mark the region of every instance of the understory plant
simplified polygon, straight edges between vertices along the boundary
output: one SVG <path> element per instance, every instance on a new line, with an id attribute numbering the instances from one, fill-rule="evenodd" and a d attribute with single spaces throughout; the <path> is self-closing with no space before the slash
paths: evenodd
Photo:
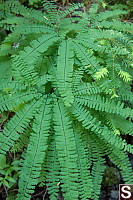
<path id="1" fill-rule="evenodd" d="M 18 172 L 18 162 L 16 161 L 11 162 L 13 163 L 6 163 L 6 156 L 2 154 L 0 154 L 0 187 L 2 184 L 6 187 L 9 188 L 13 187 L 11 186 L 16 183 L 17 179 L 17 174 L 18 176 L 17 170 Z"/>
<path id="2" fill-rule="evenodd" d="M 4 125 L 3 130 L 0 134 L 0 152 L 2 155 L 9 151 L 22 153 L 19 163 L 19 176 L 17 200 L 29 200 L 34 191 L 36 185 L 42 186 L 46 186 L 51 200 L 57 199 L 59 188 L 61 189 L 65 200 L 76 200 L 80 199 L 85 200 L 89 199 L 96 200 L 99 198 L 101 184 L 104 171 L 106 167 L 107 158 L 119 168 L 122 177 L 125 183 L 133 184 L 133 173 L 127 152 L 133 153 L 133 147 L 125 141 L 124 136 L 129 135 L 133 136 L 133 125 L 131 121 L 133 116 L 132 107 L 132 103 L 133 97 L 131 93 L 132 70 L 133 52 L 132 44 L 133 30 L 133 24 L 121 22 L 122 17 L 127 14 L 127 10 L 119 10 L 121 9 L 100 12 L 98 4 L 93 4 L 87 13 L 82 4 L 72 4 L 64 8 L 56 6 L 54 2 L 46 1 L 43 2 L 43 11 L 31 9 L 22 5 L 17 1 L 9 1 L 0 3 L 1 31 L 0 72 L 0 108 L 3 113 L 10 111 L 12 114 Z"/>

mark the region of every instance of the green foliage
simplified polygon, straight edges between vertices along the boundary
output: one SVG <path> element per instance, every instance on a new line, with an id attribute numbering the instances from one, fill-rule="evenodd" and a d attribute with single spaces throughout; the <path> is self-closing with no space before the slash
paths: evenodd
<path id="1" fill-rule="evenodd" d="M 133 147 L 120 137 L 127 134 L 133 135 L 131 118 L 133 117 L 132 106 L 132 95 L 130 91 L 130 87 L 132 78 L 132 60 L 133 62 L 132 36 L 133 25 L 129 23 L 124 23 L 119 20 L 119 17 L 127 14 L 127 10 L 117 9 L 104 12 L 100 12 L 97 4 L 92 6 L 88 13 L 82 11 L 83 4 L 76 4 L 63 8 L 57 8 L 53 2 L 47 1 L 43 1 L 44 12 L 25 7 L 17 1 L 7 1 L 4 3 L 0 4 L 1 20 L 0 26 L 2 30 L 8 31 L 8 35 L 2 38 L 0 54 L 0 77 L 1 81 L 0 92 L 0 108 L 3 113 L 9 110 L 16 113 L 4 124 L 4 129 L 0 136 L 0 152 L 2 156 L 9 150 L 13 151 L 22 152 L 20 163 L 19 184 L 19 188 L 16 200 L 26 200 L 30 199 L 36 185 L 44 186 L 46 184 L 48 192 L 51 200 L 57 199 L 59 186 L 60 186 L 65 200 L 78 200 L 79 196 L 82 200 L 90 199 L 97 200 L 99 197 L 101 184 L 104 171 L 106 168 L 106 155 L 120 170 L 125 183 L 133 184 L 133 172 L 126 151 L 133 153 Z M 29 1 L 32 3 L 36 1 Z"/>
<path id="2" fill-rule="evenodd" d="M 18 162 L 17 160 L 12 162 L 11 164 L 7 163 L 6 160 L 6 156 L 4 154 L 0 154 L 0 187 L 3 184 L 5 186 L 9 189 L 10 188 L 16 183 L 18 177 L 18 173 L 17 173 L 19 168 L 18 167 Z"/>

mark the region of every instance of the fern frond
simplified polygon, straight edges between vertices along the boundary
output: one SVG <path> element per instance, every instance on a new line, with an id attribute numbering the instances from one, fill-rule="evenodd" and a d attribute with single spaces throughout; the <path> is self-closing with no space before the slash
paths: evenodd
<path id="1" fill-rule="evenodd" d="M 4 4 L 0 4 L 0 9 L 1 9 L 7 13 L 5 14 L 10 13 L 19 14 L 23 16 L 27 19 L 30 19 L 31 22 L 32 20 L 37 23 L 40 22 L 45 23 L 47 20 L 43 17 L 43 13 L 40 11 L 38 10 L 37 12 L 35 9 L 27 8 L 24 6 L 20 4 L 20 2 L 12 0 L 8 1 L 7 0 Z M 9 9 L 10 7 L 10 11 Z"/>
<path id="2" fill-rule="evenodd" d="M 112 20 L 109 24 L 108 21 L 101 21 L 99 24 L 99 25 L 102 29 L 103 27 L 107 29 L 110 28 L 112 28 L 119 31 L 119 30 L 127 32 L 131 30 L 132 32 L 132 29 L 133 25 L 130 23 L 122 23 L 121 21 L 114 19 L 112 19 Z"/>
<path id="3" fill-rule="evenodd" d="M 91 162 L 91 155 L 89 155 L 90 152 L 88 151 L 85 143 L 82 139 L 81 131 L 80 129 L 78 130 L 75 126 L 74 129 L 74 133 L 76 145 L 76 152 L 78 156 L 77 161 L 78 170 L 79 178 L 79 184 L 78 188 L 80 196 L 83 200 L 91 198 L 92 194 L 93 186 L 92 181 L 92 177 L 91 179 L 89 168 L 90 170 Z M 89 184 L 89 189 L 88 187 Z M 83 145 L 80 145 L 81 144 Z"/>
<path id="4" fill-rule="evenodd" d="M 74 199 L 76 200 L 78 197 L 77 185 L 78 185 L 75 181 L 75 179 L 78 179 L 77 167 L 76 158 L 77 160 L 76 149 L 75 140 L 73 130 L 71 127 L 71 123 L 68 115 L 66 110 L 62 103 L 62 102 L 57 99 L 55 99 L 54 110 L 54 123 L 56 146 L 59 162 L 60 162 L 61 172 L 60 179 L 61 177 L 61 183 L 63 183 L 62 188 L 63 193 L 64 191 L 64 197 L 67 199 Z"/>
<path id="5" fill-rule="evenodd" d="M 117 10 L 103 12 L 98 14 L 96 18 L 96 21 L 102 21 L 108 18 L 114 18 L 115 16 L 124 15 L 128 13 L 129 12 L 125 10 L 115 9 Z"/>
<path id="6" fill-rule="evenodd" d="M 29 122 L 30 122 L 30 119 L 32 119 L 39 105 L 37 104 L 39 103 L 38 100 L 34 100 L 31 104 L 24 106 L 24 108 L 16 113 L 16 114 L 10 121 L 5 129 L 4 128 L 3 135 L 1 132 L 0 149 L 0 153 L 6 153 L 9 149 L 19 137 L 20 136 L 19 133 L 21 133 Z"/>
<path id="7" fill-rule="evenodd" d="M 124 152 L 119 151 L 119 149 L 118 148 L 114 149 L 116 150 L 112 149 L 112 153 L 109 156 L 109 157 L 113 163 L 117 165 L 120 169 L 121 174 L 126 184 L 132 184 L 133 182 L 133 174 L 131 164 L 126 153 Z M 114 152 L 118 152 L 116 153 L 114 155 Z"/>
<path id="8" fill-rule="evenodd" d="M 75 43 L 73 43 L 73 44 L 75 48 L 74 49 L 75 53 L 80 60 L 83 66 L 86 66 L 91 65 L 91 67 L 92 67 L 94 71 L 98 71 L 98 63 L 95 59 L 95 58 L 90 55 L 87 51 L 87 49 L 80 44 L 75 41 Z"/>
<path id="9" fill-rule="evenodd" d="M 36 25 L 38 24 L 34 24 L 32 25 L 31 23 L 30 27 L 28 21 L 27 24 L 25 22 L 24 24 L 13 27 L 14 34 L 27 34 L 25 35 L 35 33 L 40 33 L 44 34 L 53 32 L 54 33 L 55 31 L 53 27 L 48 27 L 45 25 L 40 24 Z"/>
<path id="10" fill-rule="evenodd" d="M 101 143 L 101 140 L 95 135 L 91 133 L 86 135 L 86 139 L 88 144 L 87 146 L 91 153 L 92 166 L 91 173 L 92 181 L 93 185 L 92 197 L 95 199 L 98 199 L 99 197 L 101 185 L 102 179 L 103 174 L 106 167 L 105 164 L 105 158 L 102 157 L 102 154 L 106 154 L 107 152 L 106 146 L 104 145 L 103 140 Z M 94 187 L 95 186 L 96 184 L 96 187 Z"/>
<path id="11" fill-rule="evenodd" d="M 39 40 L 33 40 L 30 45 L 30 46 L 24 48 L 24 51 L 21 51 L 20 54 L 20 59 L 22 59 L 28 64 L 29 64 L 33 63 L 36 59 L 38 57 L 42 54 L 41 53 L 45 52 L 49 46 L 53 44 L 53 42 L 55 42 L 59 39 L 55 33 L 55 35 L 51 34 L 52 35 L 47 34 L 49 35 L 44 35 L 41 37 L 37 39 Z"/>
<path id="12" fill-rule="evenodd" d="M 11 74 L 12 76 L 11 66 L 10 68 L 11 62 L 5 57 L 2 59 L 0 59 L 0 79 L 1 83 L 5 81 L 6 79 L 6 82 L 9 81 L 13 80 L 12 79 Z"/>
<path id="13" fill-rule="evenodd" d="M 14 67 L 15 65 L 15 68 L 13 67 L 14 74 L 15 78 L 15 80 L 22 80 L 24 82 L 32 81 L 30 82 L 33 84 L 37 83 L 36 82 L 37 77 L 37 73 L 36 73 L 33 65 L 28 65 L 28 69 L 27 67 L 27 63 L 26 63 L 21 59 L 20 58 L 17 54 L 16 56 L 14 56 L 12 60 L 13 64 Z"/>
<path id="14" fill-rule="evenodd" d="M 75 117 L 76 117 L 79 122 L 82 122 L 82 125 L 85 129 L 90 130 L 100 137 L 106 142 L 112 144 L 110 145 L 115 146 L 122 150 L 124 148 L 125 152 L 126 150 L 132 153 L 133 151 L 133 150 L 132 146 L 127 144 L 126 141 L 123 142 L 122 138 L 115 135 L 114 134 L 111 130 L 110 132 L 106 126 L 101 127 L 101 121 L 97 121 L 96 118 L 93 118 L 88 111 L 75 102 L 74 102 L 71 108 L 71 111 Z"/>
<path id="15" fill-rule="evenodd" d="M 36 97 L 38 97 L 38 96 L 37 92 L 33 91 L 34 92 L 29 91 L 31 92 L 21 93 L 23 92 L 13 95 L 15 94 L 8 94 L 4 95 L 0 98 L 1 102 L 0 105 L 0 109 L 1 111 L 12 110 L 15 106 L 19 106 L 21 104 L 29 101 Z M 6 100 L 7 99 L 9 100 Z"/>
<path id="16" fill-rule="evenodd" d="M 19 139 L 16 141 L 15 142 L 11 149 L 11 152 L 15 153 L 18 152 L 23 152 L 23 147 L 24 149 L 25 145 L 26 147 L 29 142 L 30 132 L 31 134 L 32 130 L 30 126 L 26 127 L 23 132 L 22 134 L 21 132 Z"/>
<path id="17" fill-rule="evenodd" d="M 73 57 L 72 41 L 71 40 L 67 40 L 62 42 L 59 48 L 58 55 L 59 53 L 57 64 L 57 72 L 58 86 L 59 92 L 62 94 L 60 95 L 65 97 L 64 98 L 65 105 L 70 106 L 70 103 L 72 103 L 74 98 L 72 92 L 72 78 L 73 66 L 74 62 Z"/>
<path id="18" fill-rule="evenodd" d="M 111 114 L 109 117 L 110 120 L 113 125 L 113 127 L 115 127 L 119 129 L 123 134 L 124 132 L 124 135 L 130 134 L 129 135 L 133 136 L 133 126 L 132 122 L 129 121 L 124 119 L 123 117 L 119 116 L 118 116 Z"/>
<path id="19" fill-rule="evenodd" d="M 100 157 L 96 163 L 95 161 L 92 169 L 92 182 L 95 187 L 96 184 L 96 187 L 94 191 L 93 189 L 92 198 L 94 198 L 96 200 L 100 199 L 99 198 L 101 187 L 102 178 L 105 168 L 105 166 L 103 164 L 105 163 L 104 159 L 101 158 Z M 96 152 L 95 153 L 96 155 Z"/>
<path id="20" fill-rule="evenodd" d="M 46 181 L 47 189 L 51 199 L 56 200 L 58 195 L 58 191 L 60 183 L 60 164 L 58 159 L 56 146 L 55 139 L 55 134 L 51 137 L 50 138 L 50 142 L 46 157 L 46 162 L 44 164 Z"/>
<path id="21" fill-rule="evenodd" d="M 120 115 L 124 117 L 131 117 L 132 119 L 133 114 L 132 109 L 128 108 L 123 108 L 124 106 L 124 104 L 119 102 L 116 104 L 115 102 L 103 97 L 103 98 L 99 95 L 94 96 L 82 95 L 82 97 L 78 96 L 75 97 L 76 101 L 80 103 L 81 104 L 87 105 L 90 108 L 94 108 L 95 110 L 99 110 L 104 111 L 110 113 L 114 113 Z"/>
<path id="22" fill-rule="evenodd" d="M 18 152 L 21 158 L 19 162 L 20 166 L 19 190 L 18 191 L 17 200 L 27 200 L 31 199 L 36 185 L 45 187 L 51 200 L 57 199 L 59 190 L 61 190 L 64 200 L 80 199 L 85 200 L 89 199 L 98 200 L 102 181 L 102 177 L 106 166 L 105 162 L 106 156 L 118 167 L 125 182 L 130 184 L 133 180 L 133 175 L 131 165 L 128 159 L 127 152 L 133 153 L 133 146 L 122 138 L 133 135 L 132 117 L 133 119 L 132 104 L 131 82 L 133 77 L 132 66 L 133 57 L 132 38 L 132 24 L 128 22 L 124 23 L 118 19 L 128 12 L 128 8 L 118 7 L 114 6 L 111 11 L 102 11 L 98 4 L 92 5 L 88 12 L 82 4 L 71 4 L 65 7 L 61 7 L 57 5 L 52 1 L 29 0 L 30 5 L 38 1 L 42 5 L 41 10 L 36 10 L 22 5 L 19 1 L 7 0 L 0 4 L 0 25 L 1 29 L 0 33 L 1 37 L 0 56 L 0 78 L 1 82 L 0 89 L 0 109 L 2 112 L 2 121 L 5 113 L 9 112 L 10 116 L 2 124 L 2 131 L 0 135 L 0 153 L 4 154 L 9 150 Z"/>
<path id="23" fill-rule="evenodd" d="M 76 88 L 74 92 L 75 92 L 75 96 L 84 94 L 88 94 L 89 95 L 101 93 L 103 91 L 94 83 L 90 83 L 92 84 L 88 83 L 83 82 L 83 84 L 80 79 L 80 82 Z"/>
<path id="24" fill-rule="evenodd" d="M 22 160 L 22 168 L 20 174 L 19 189 L 17 197 L 18 200 L 23 199 L 29 199 L 31 193 L 33 193 L 35 186 L 38 182 L 37 178 L 39 178 L 41 168 L 42 162 L 43 164 L 43 159 L 45 155 L 45 152 L 48 146 L 48 140 L 49 134 L 48 132 L 50 128 L 50 116 L 51 107 L 49 103 L 50 99 L 46 99 L 45 103 L 44 101 L 43 103 L 37 112 L 34 122 L 33 127 L 33 133 L 31 133 L 30 140 L 27 149 L 26 154 L 23 155 L 24 160 Z M 23 177 L 25 173 L 26 172 L 25 180 Z"/>

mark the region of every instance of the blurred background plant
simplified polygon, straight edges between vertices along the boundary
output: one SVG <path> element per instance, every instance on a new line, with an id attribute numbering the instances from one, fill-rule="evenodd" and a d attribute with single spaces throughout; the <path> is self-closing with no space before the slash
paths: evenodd
<path id="1" fill-rule="evenodd" d="M 109 10 L 112 5 L 114 6 L 114 9 L 122 7 L 125 7 L 123 8 L 129 11 L 129 12 L 127 16 L 125 17 L 128 17 L 124 20 L 133 20 L 133 0 L 54 0 L 56 4 L 61 5 L 59 6 L 64 6 L 69 4 L 70 3 L 84 3 L 85 7 L 89 9 L 91 6 L 91 4 L 95 3 L 99 3 L 99 6 L 103 8 L 104 9 Z M 33 7 L 38 9 L 41 8 L 42 4 L 43 1 L 41 0 L 19 0 L 21 3 L 22 4 L 26 5 L 30 7 Z"/>
<path id="2" fill-rule="evenodd" d="M 2 196 L 0 199 L 3 199 L 5 195 L 6 197 L 10 196 L 8 194 L 9 189 L 11 192 L 11 188 L 12 190 L 17 187 L 18 171 L 19 167 L 18 164 L 19 162 L 13 158 L 11 154 L 9 155 L 11 156 L 7 156 L 3 154 L 0 154 L 0 185 Z"/>

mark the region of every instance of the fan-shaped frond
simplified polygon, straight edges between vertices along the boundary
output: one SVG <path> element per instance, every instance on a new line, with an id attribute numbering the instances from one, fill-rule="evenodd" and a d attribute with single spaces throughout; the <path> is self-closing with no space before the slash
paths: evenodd
<path id="1" fill-rule="evenodd" d="M 20 200 L 30 200 L 37 185 L 45 188 L 51 200 L 57 199 L 61 190 L 64 200 L 76 200 L 80 199 L 85 200 L 89 199 L 98 200 L 99 197 L 103 174 L 107 164 L 106 161 L 107 156 L 119 169 L 123 179 L 127 183 L 133 184 L 133 175 L 131 166 L 127 152 L 133 153 L 133 148 L 127 139 L 122 139 L 133 135 L 132 127 L 132 119 L 133 115 L 132 108 L 132 96 L 131 87 L 133 74 L 132 69 L 133 54 L 132 41 L 132 24 L 127 22 L 126 23 L 119 20 L 121 16 L 127 14 L 127 8 L 114 9 L 102 11 L 98 4 L 92 4 L 90 9 L 87 12 L 83 4 L 70 4 L 67 6 L 58 6 L 52 1 L 29 0 L 29 7 L 21 5 L 19 1 L 7 0 L 0 4 L 0 25 L 1 29 L 0 34 L 1 38 L 0 53 L 0 106 L 2 122 L 2 130 L 0 133 L 0 153 L 5 154 L 9 150 L 19 155 L 20 173 L 18 184 L 19 189 L 15 199 Z M 42 7 L 37 10 L 30 8 L 35 2 L 39 2 Z M 3 116 L 9 113 L 9 119 L 3 120 Z"/>

